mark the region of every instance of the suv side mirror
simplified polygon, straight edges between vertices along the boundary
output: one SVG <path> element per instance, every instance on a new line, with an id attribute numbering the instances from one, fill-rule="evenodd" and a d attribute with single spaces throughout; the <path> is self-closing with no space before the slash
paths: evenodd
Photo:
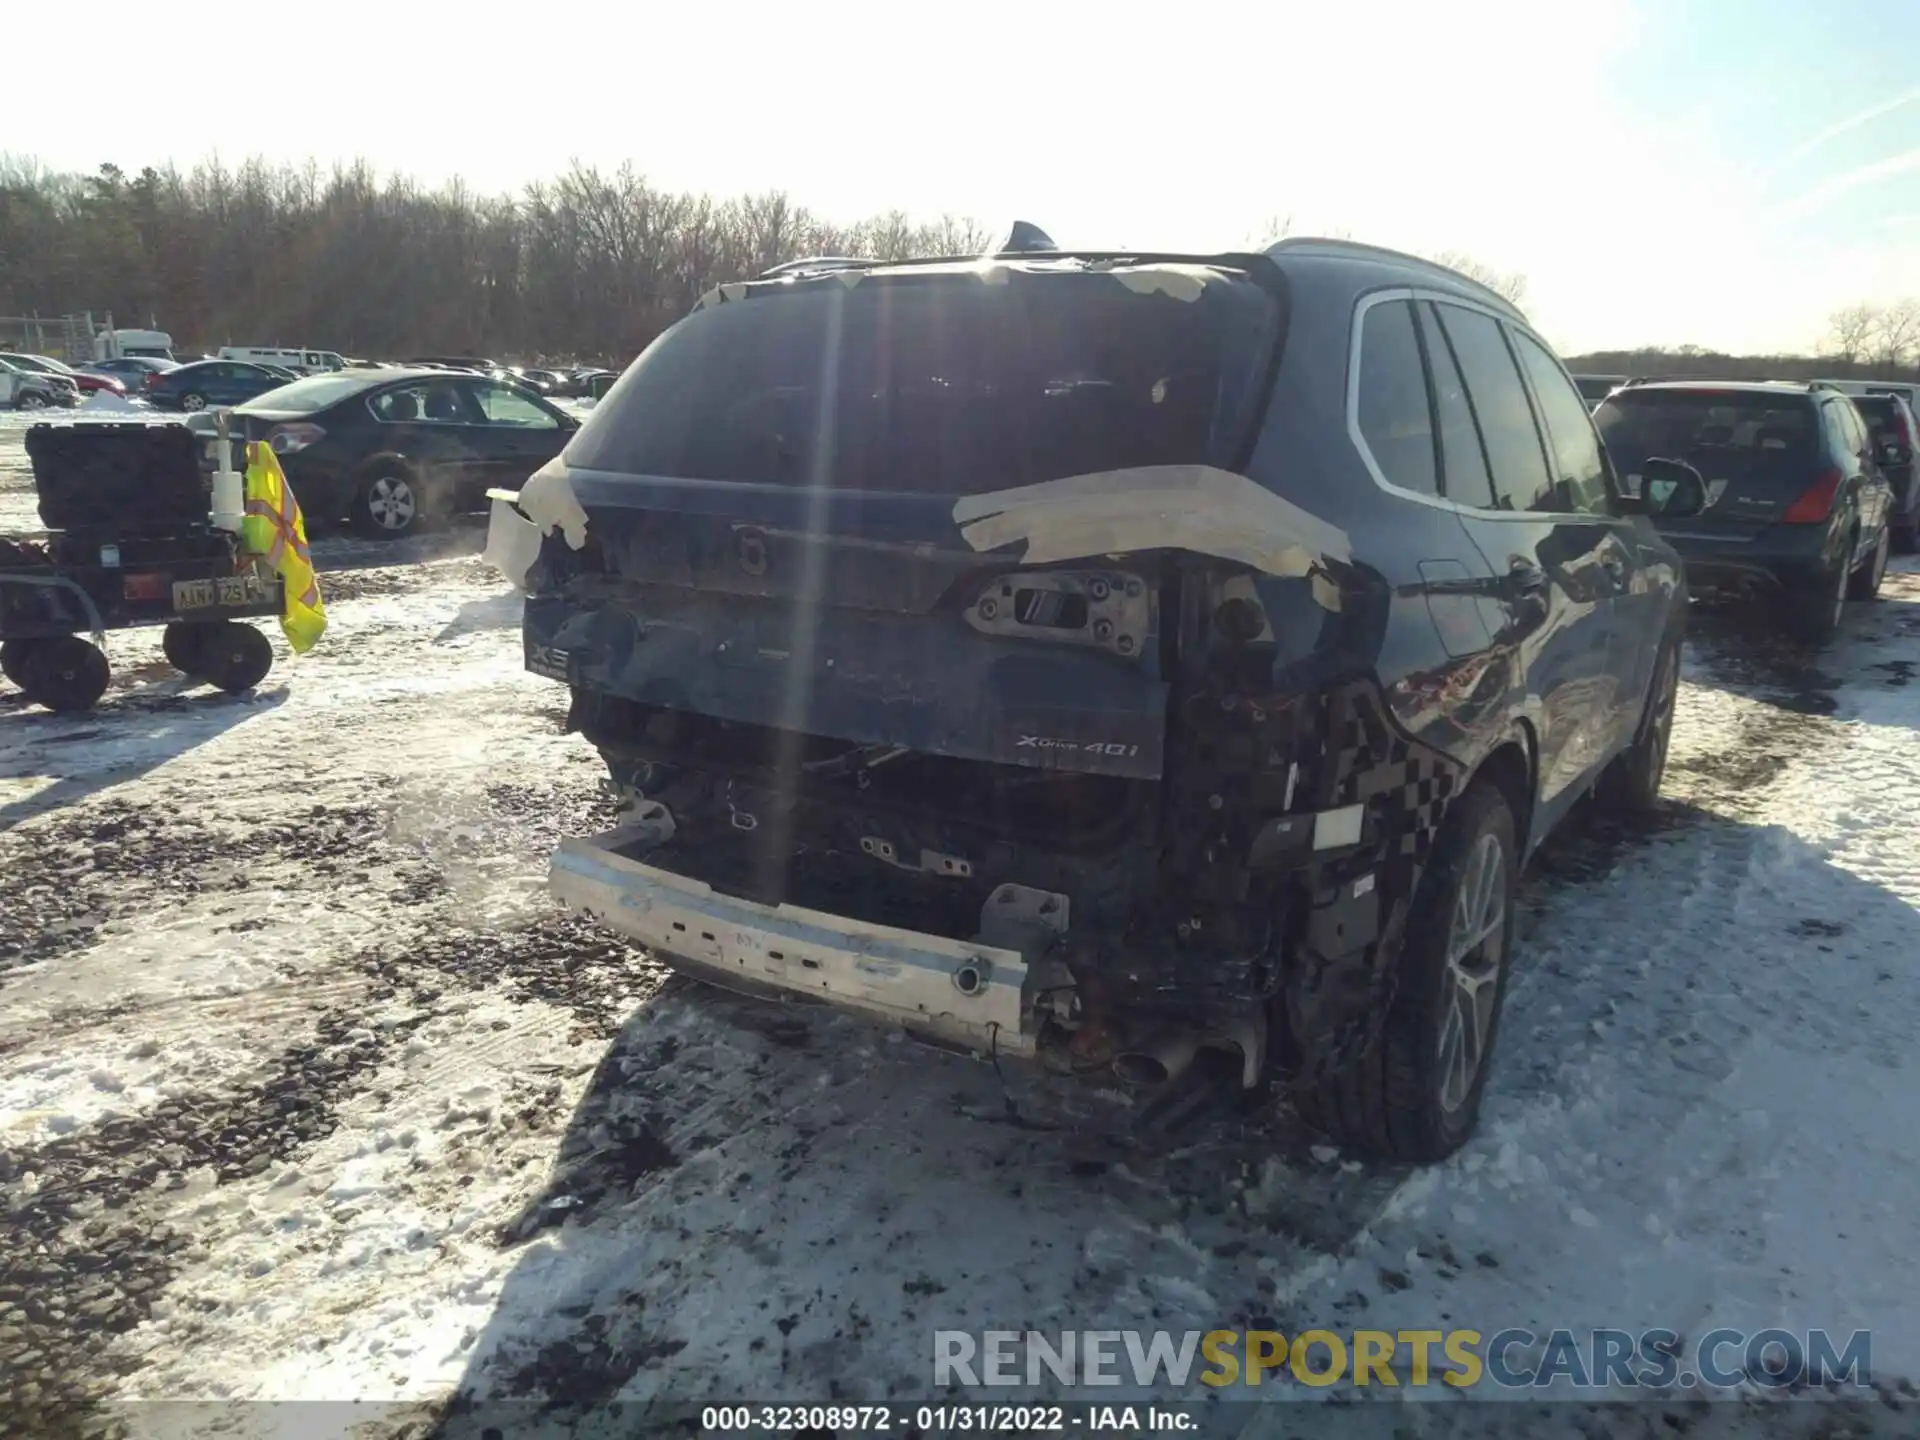
<path id="1" fill-rule="evenodd" d="M 1666 458 L 1650 458 L 1642 464 L 1639 513 L 1662 519 L 1683 519 L 1699 514 L 1705 507 L 1705 482 L 1697 469 L 1683 461 Z"/>

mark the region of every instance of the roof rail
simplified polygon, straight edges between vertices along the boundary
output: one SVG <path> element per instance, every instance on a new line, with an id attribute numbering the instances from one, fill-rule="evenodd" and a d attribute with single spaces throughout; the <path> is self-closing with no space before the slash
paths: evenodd
<path id="1" fill-rule="evenodd" d="M 1714 385 L 1774 385 L 1806 389 L 1810 392 L 1816 390 L 1830 390 L 1839 393 L 1839 388 L 1830 382 L 1821 380 L 1770 378 L 1752 379 L 1707 375 L 1645 375 L 1631 377 L 1621 383 L 1620 388 L 1664 383 Z"/>
<path id="2" fill-rule="evenodd" d="M 825 273 L 842 270 L 871 268 L 886 262 L 870 258 L 835 256 L 817 256 L 797 259 L 777 265 L 763 272 L 756 278 L 763 279 L 808 273 Z"/>
<path id="3" fill-rule="evenodd" d="M 1440 275 L 1481 293 L 1515 316 L 1525 319 L 1514 302 L 1487 284 L 1435 260 L 1363 242 L 1327 237 L 1289 236 L 1266 248 L 1265 255 L 1272 256 L 1282 251 L 1310 252 L 1316 249 L 1330 256 L 1346 254 L 1387 259 Z"/>

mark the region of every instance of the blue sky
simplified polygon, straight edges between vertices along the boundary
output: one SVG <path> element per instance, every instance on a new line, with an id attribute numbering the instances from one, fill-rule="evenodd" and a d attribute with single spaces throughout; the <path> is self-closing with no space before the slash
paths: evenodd
<path id="1" fill-rule="evenodd" d="M 127 105 L 75 103 L 86 64 L 21 67 L 9 75 L 5 148 L 65 168 L 243 158 L 365 160 L 434 183 L 456 175 L 480 190 L 508 190 L 581 161 L 633 165 L 658 184 L 723 194 L 774 188 L 837 220 L 888 209 L 1036 220 L 1065 244 L 1225 248 L 1242 244 L 1271 217 L 1407 249 L 1461 251 L 1529 277 L 1528 312 L 1562 350 L 1684 341 L 1739 350 L 1812 347 L 1836 307 L 1920 294 L 1920 0 L 1458 0 L 1451 4 L 1275 0 L 1131 7 L 1110 3 L 978 8 L 905 4 L 859 13 L 739 0 L 720 11 L 649 3 L 485 8 L 436 0 L 275 8 L 200 0 L 192 25 L 146 28 L 109 73 Z"/>

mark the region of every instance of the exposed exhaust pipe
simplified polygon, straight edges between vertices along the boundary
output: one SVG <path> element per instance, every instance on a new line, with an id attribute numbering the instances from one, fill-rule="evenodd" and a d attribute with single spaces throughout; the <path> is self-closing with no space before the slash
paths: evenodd
<path id="1" fill-rule="evenodd" d="M 1114 1058 L 1113 1067 L 1117 1076 L 1129 1084 L 1145 1088 L 1155 1088 L 1167 1085 L 1180 1078 L 1191 1066 L 1200 1048 L 1200 1035 L 1192 1029 L 1180 1028 L 1161 1032 L 1144 1045 L 1122 1050 Z"/>

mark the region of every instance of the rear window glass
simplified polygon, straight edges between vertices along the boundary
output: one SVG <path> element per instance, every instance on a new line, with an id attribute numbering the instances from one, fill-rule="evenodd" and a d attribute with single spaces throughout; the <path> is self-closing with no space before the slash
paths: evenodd
<path id="1" fill-rule="evenodd" d="M 1645 392 L 1612 397 L 1596 410 L 1593 417 L 1618 472 L 1636 473 L 1648 458 L 1682 459 L 1698 468 L 1705 478 L 1759 478 L 1804 466 L 1814 455 L 1816 430 L 1813 407 L 1806 401 L 1754 392 L 1702 391 L 1698 392 Z"/>
<path id="2" fill-rule="evenodd" d="M 328 375 L 296 380 L 271 392 L 271 410 L 293 413 L 315 413 L 358 391 L 369 387 L 365 378 Z"/>
<path id="3" fill-rule="evenodd" d="M 829 488 L 965 494 L 1122 467 L 1188 463 L 1228 464 L 1252 425 L 1279 325 L 1278 302 L 1249 280 L 1211 280 L 1194 300 L 1136 291 L 1106 274 L 1015 275 L 993 286 L 972 275 L 872 279 L 852 288 L 834 282 L 751 296 L 697 312 L 668 331 L 635 363 L 613 400 L 597 409 L 566 450 L 568 464 L 619 473 L 786 485 L 808 484 L 816 473 Z"/>

